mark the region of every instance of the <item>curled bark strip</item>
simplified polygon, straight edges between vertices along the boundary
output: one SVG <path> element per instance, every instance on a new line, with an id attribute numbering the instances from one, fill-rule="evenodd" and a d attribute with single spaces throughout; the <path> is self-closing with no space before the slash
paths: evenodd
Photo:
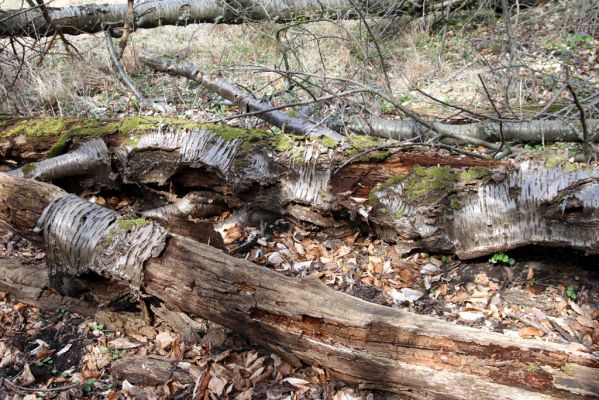
<path id="1" fill-rule="evenodd" d="M 325 157 L 320 157 L 320 149 L 316 146 L 311 145 L 306 147 L 301 164 L 299 166 L 299 174 L 285 181 L 283 189 L 285 194 L 285 199 L 289 202 L 297 202 L 310 205 L 321 206 L 327 204 L 326 198 L 326 194 L 329 190 L 329 184 L 331 173 L 329 162 L 322 162 Z"/>
<path id="2" fill-rule="evenodd" d="M 599 225 L 599 174 L 593 168 L 581 168 L 565 162 L 551 167 L 525 160 L 516 168 L 493 172 L 477 167 L 464 173 L 454 173 L 449 168 L 437 167 L 426 169 L 418 169 L 399 182 L 392 183 L 373 192 L 376 197 L 377 204 L 370 215 L 370 223 L 383 238 L 412 241 L 425 248 L 433 244 L 438 250 L 455 252 L 462 259 L 472 258 L 529 244 L 575 247 L 590 254 L 599 254 L 599 243 L 597 232 Z"/>
<path id="3" fill-rule="evenodd" d="M 50 181 L 55 179 L 74 176 L 89 175 L 95 176 L 98 182 L 108 182 L 110 173 L 110 156 L 105 142 L 99 138 L 92 138 L 82 143 L 77 149 L 69 153 L 35 163 L 28 164 L 21 168 L 8 172 L 15 176 L 29 178 L 44 181 Z"/>
<path id="4" fill-rule="evenodd" d="M 186 195 L 174 203 L 165 206 L 142 212 L 144 217 L 166 220 L 170 218 L 190 217 L 193 218 L 203 218 L 215 215 L 224 210 L 224 204 L 218 199 L 213 198 L 218 194 L 211 193 L 191 192 Z"/>
<path id="5" fill-rule="evenodd" d="M 238 105 L 241 110 L 252 112 L 261 111 L 258 117 L 286 132 L 302 135 L 321 136 L 327 136 L 339 142 L 342 138 L 340 134 L 325 127 L 318 126 L 304 118 L 293 117 L 279 110 L 272 110 L 272 105 L 268 102 L 255 98 L 249 94 L 243 92 L 235 86 L 220 78 L 215 78 L 205 75 L 194 65 L 188 62 L 165 57 L 160 57 L 148 52 L 140 52 L 139 57 L 142 62 L 158 71 L 164 72 L 172 75 L 185 77 L 198 83 L 207 89 Z"/>
<path id="6" fill-rule="evenodd" d="M 164 229 L 148 221 L 140 219 L 128 220 L 119 218 L 118 213 L 69 194 L 59 198 L 46 208 L 37 223 L 36 230 L 42 233 L 47 247 L 47 259 L 50 271 L 51 284 L 60 286 L 61 282 L 56 278 L 64 276 L 77 276 L 90 270 L 109 277 L 118 277 L 126 282 L 134 289 L 140 288 L 144 262 L 151 256 L 157 256 L 163 248 L 166 233 Z"/>
<path id="7" fill-rule="evenodd" d="M 181 162 L 190 164 L 201 163 L 218 168 L 221 172 L 226 173 L 230 166 L 236 152 L 241 142 L 241 139 L 226 140 L 212 132 L 200 130 L 180 130 L 170 131 L 160 131 L 147 135 L 141 136 L 136 148 L 137 150 L 157 148 L 177 150 L 179 153 L 179 158 Z"/>
<path id="8" fill-rule="evenodd" d="M 362 132 L 373 136 L 393 138 L 399 140 L 407 140 L 422 136 L 426 139 L 436 137 L 437 133 L 446 134 L 450 137 L 455 135 L 462 136 L 465 140 L 472 139 L 484 140 L 490 142 L 501 141 L 501 129 L 506 141 L 517 141 L 531 143 L 552 142 L 581 142 L 583 138 L 583 131 L 580 121 L 537 120 L 522 122 L 502 122 L 501 128 L 499 122 L 486 121 L 462 125 L 455 125 L 436 122 L 430 122 L 437 132 L 426 129 L 412 120 L 397 120 L 371 119 L 356 125 L 355 129 Z M 595 143 L 599 142 L 599 120 L 587 120 L 588 131 L 588 140 Z"/>

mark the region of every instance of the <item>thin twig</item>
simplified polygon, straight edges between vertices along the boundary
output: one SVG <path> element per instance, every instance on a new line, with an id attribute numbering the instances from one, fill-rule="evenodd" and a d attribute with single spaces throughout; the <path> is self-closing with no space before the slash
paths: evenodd
<path id="1" fill-rule="evenodd" d="M 121 82 L 129 88 L 140 103 L 140 105 L 146 102 L 145 98 L 141 92 L 137 89 L 131 80 L 128 75 L 116 54 L 113 44 L 112 38 L 110 32 L 112 28 L 109 26 L 103 26 L 108 50 L 111 57 L 112 62 L 116 70 Z"/>
<path id="2" fill-rule="evenodd" d="M 584 108 L 582 106 L 575 91 L 569 81 L 566 86 L 570 92 L 577 107 L 579 111 L 580 118 L 583 132 L 583 152 L 586 162 L 590 163 L 591 159 L 597 160 L 597 156 L 591 147 L 588 140 L 589 135 Z"/>

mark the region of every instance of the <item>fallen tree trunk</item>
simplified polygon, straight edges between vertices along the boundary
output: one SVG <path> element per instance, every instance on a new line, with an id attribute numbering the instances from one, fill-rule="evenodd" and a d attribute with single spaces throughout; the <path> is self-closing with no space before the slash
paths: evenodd
<path id="1" fill-rule="evenodd" d="M 116 217 L 109 211 L 66 194 L 56 186 L 0 173 L 0 217 L 28 238 L 40 241 L 39 230 L 49 251 L 49 263 L 60 261 L 64 273 L 79 275 L 92 271 L 128 285 L 133 292 L 154 296 L 172 308 L 199 315 L 232 329 L 281 355 L 296 365 L 301 362 L 325 366 L 333 377 L 352 383 L 398 391 L 417 397 L 427 393 L 434 398 L 470 399 L 529 399 L 574 398 L 578 395 L 599 395 L 599 358 L 563 345 L 518 339 L 451 324 L 426 316 L 416 315 L 369 303 L 332 290 L 313 278 L 294 279 L 227 255 L 216 249 L 179 236 L 172 236 L 150 222 L 123 225 L 110 225 Z M 138 254 L 132 262 L 108 262 L 106 249 L 111 249 L 115 255 Z M 17 286 L 13 284 L 12 295 L 22 296 Z M 525 367 L 531 364 L 540 367 L 533 370 Z M 88 233 L 82 240 L 81 231 Z"/>
<path id="2" fill-rule="evenodd" d="M 511 141 L 530 143 L 577 142 L 583 142 L 585 136 L 581 121 L 558 121 L 554 120 L 510 121 L 503 122 L 487 121 L 458 125 L 425 120 L 414 114 L 414 120 L 393 120 L 372 118 L 366 121 L 357 122 L 347 127 L 352 131 L 372 136 L 400 140 L 418 139 L 424 142 L 431 139 L 480 145 L 496 150 L 500 148 L 490 144 L 494 142 Z M 185 77 L 198 83 L 207 89 L 237 104 L 241 110 L 251 115 L 255 115 L 287 132 L 303 135 L 328 136 L 338 141 L 341 137 L 337 133 L 327 128 L 315 126 L 304 118 L 292 118 L 275 108 L 269 103 L 255 99 L 221 78 L 212 78 L 203 74 L 197 67 L 187 61 L 157 56 L 149 52 L 140 52 L 140 61 L 158 71 L 173 75 Z M 588 131 L 588 142 L 599 142 L 599 120 L 585 120 Z"/>
<path id="3" fill-rule="evenodd" d="M 462 137 L 468 139 L 477 139 L 489 142 L 500 142 L 503 134 L 503 140 L 527 143 L 583 142 L 583 131 L 580 120 L 568 121 L 550 120 L 514 121 L 499 122 L 491 121 L 484 121 L 459 125 L 429 121 L 435 132 L 413 121 L 407 120 L 399 120 L 377 119 L 372 118 L 351 128 L 357 131 L 374 136 L 402 140 L 407 140 L 415 138 L 429 139 L 444 133 L 449 137 Z M 588 142 L 599 142 L 599 120 L 586 120 L 589 131 Z"/>
<path id="4" fill-rule="evenodd" d="M 157 119 L 137 119 L 139 131 L 122 129 L 127 123 L 107 122 L 96 132 L 88 126 L 85 130 L 102 137 L 115 154 L 114 180 L 137 185 L 172 185 L 188 191 L 210 190 L 226 208 L 235 209 L 247 205 L 256 210 L 287 216 L 322 227 L 341 226 L 352 218 L 388 241 L 404 243 L 407 247 L 424 249 L 428 251 L 456 253 L 460 258 L 467 259 L 531 244 L 572 247 L 593 254 L 599 253 L 599 239 L 595 233 L 599 222 L 599 172 L 596 167 L 570 163 L 566 158 L 553 155 L 541 160 L 514 162 L 498 162 L 410 152 L 373 152 L 360 161 L 335 170 L 348 157 L 368 148 L 375 148 L 384 141 L 361 136 L 351 136 L 339 143 L 330 143 L 324 138 L 299 138 L 256 130 L 247 130 L 175 121 L 156 130 Z M 25 176 L 49 176 L 41 168 L 56 172 L 54 163 L 71 171 L 81 164 L 80 149 L 73 154 L 26 166 L 12 173 Z M 5 129 L 3 146 L 7 154 L 30 148 L 37 139 L 48 146 L 47 137 L 26 136 L 21 122 Z M 66 128 L 59 141 L 66 142 L 65 135 L 76 144 L 82 129 L 77 121 L 68 121 L 76 128 Z M 25 127 L 36 128 L 36 122 L 26 122 Z M 64 142 L 62 151 L 69 147 Z"/>
<path id="5" fill-rule="evenodd" d="M 359 15 L 354 6 L 360 7 L 366 15 L 396 15 L 415 8 L 412 4 L 406 5 L 386 0 L 373 3 L 362 1 L 353 2 L 348 0 L 272 1 L 257 0 L 245 1 L 193 0 L 189 1 L 179 0 L 148 0 L 134 4 L 134 27 L 139 28 L 152 28 L 163 25 L 186 25 L 192 23 L 219 23 L 236 24 L 254 21 L 266 21 L 285 22 L 300 18 L 329 18 L 358 19 Z M 127 4 L 89 4 L 59 8 L 48 7 L 48 14 L 53 24 L 49 24 L 38 7 L 27 10 L 0 10 L 0 37 L 23 36 L 40 37 L 53 35 L 59 27 L 63 33 L 70 34 L 96 33 L 102 31 L 102 24 L 109 24 L 114 27 L 123 27 L 127 18 Z"/>

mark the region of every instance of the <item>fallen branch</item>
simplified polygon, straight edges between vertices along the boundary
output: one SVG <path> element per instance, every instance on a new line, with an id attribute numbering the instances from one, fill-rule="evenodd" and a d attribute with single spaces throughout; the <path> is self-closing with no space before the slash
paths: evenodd
<path id="1" fill-rule="evenodd" d="M 392 138 L 398 140 L 407 140 L 419 137 L 423 139 L 434 138 L 438 132 L 449 135 L 458 135 L 466 139 L 473 139 L 484 140 L 488 142 L 501 142 L 501 129 L 506 141 L 512 141 L 528 143 L 575 142 L 584 142 L 584 132 L 580 121 L 539 120 L 518 122 L 502 122 L 502 129 L 499 122 L 493 121 L 485 121 L 461 125 L 449 124 L 437 122 L 429 122 L 435 127 L 436 131 L 428 130 L 421 125 L 409 120 L 370 119 L 355 126 L 355 130 L 378 137 Z M 599 120 L 587 120 L 588 138 L 589 142 L 599 143 Z"/>
<path id="2" fill-rule="evenodd" d="M 595 382 L 599 380 L 599 358 L 563 345 L 509 338 L 502 335 L 447 323 L 428 316 L 416 315 L 369 303 L 332 290 L 313 278 L 294 279 L 227 255 L 216 249 L 179 236 L 166 236 L 163 242 L 164 250 L 150 257 L 147 253 L 133 269 L 123 264 L 101 266 L 93 261 L 95 271 L 114 280 L 128 283 L 134 292 L 140 291 L 163 301 L 167 306 L 198 315 L 230 328 L 279 354 L 295 366 L 302 362 L 325 366 L 333 377 L 347 382 L 420 395 L 427 393 L 457 399 L 527 399 L 573 398 L 577 395 L 599 395 Z M 44 228 L 44 243 L 52 242 L 53 234 L 68 226 L 70 233 L 63 237 L 65 244 L 78 253 L 86 248 L 98 254 L 117 241 L 134 250 L 140 232 L 154 227 L 132 227 L 111 238 L 106 231 L 93 241 L 73 242 L 79 230 L 84 228 L 90 219 L 104 212 L 98 205 L 59 219 L 51 217 L 66 193 L 52 185 L 0 174 L 0 216 L 27 237 L 39 240 L 33 229 L 39 222 Z M 78 263 L 77 273 L 84 273 L 90 265 Z M 526 367 L 532 364 L 539 367 L 532 371 Z"/>
<path id="3" fill-rule="evenodd" d="M 145 64 L 159 71 L 168 73 L 172 75 L 185 77 L 198 83 L 207 89 L 234 103 L 242 110 L 249 112 L 260 112 L 256 116 L 286 132 L 301 135 L 326 136 L 337 141 L 341 140 L 341 135 L 325 127 L 318 126 L 304 118 L 292 117 L 285 113 L 278 110 L 272 110 L 272 105 L 265 101 L 254 98 L 251 94 L 244 93 L 236 87 L 221 78 L 215 78 L 205 75 L 195 66 L 189 62 L 165 57 L 160 57 L 147 52 L 141 52 L 138 57 Z"/>

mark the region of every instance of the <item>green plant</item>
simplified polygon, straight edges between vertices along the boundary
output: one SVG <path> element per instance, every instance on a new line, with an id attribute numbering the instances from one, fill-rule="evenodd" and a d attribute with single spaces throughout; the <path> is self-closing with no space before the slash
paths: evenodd
<path id="1" fill-rule="evenodd" d="M 571 299 L 574 301 L 577 299 L 577 294 L 572 285 L 568 285 L 568 286 L 566 289 L 566 295 Z"/>
<path id="2" fill-rule="evenodd" d="M 510 258 L 507 254 L 503 253 L 496 253 L 489 259 L 489 263 L 494 264 L 506 264 L 512 266 L 516 263 L 516 259 Z"/>
<path id="3" fill-rule="evenodd" d="M 90 326 L 94 331 L 97 330 L 102 331 L 105 327 L 105 325 L 101 323 L 97 323 L 95 322 L 90 325 Z"/>
<path id="4" fill-rule="evenodd" d="M 96 379 L 94 378 L 88 378 L 84 386 L 83 390 L 86 392 L 90 392 L 93 390 Z"/>

